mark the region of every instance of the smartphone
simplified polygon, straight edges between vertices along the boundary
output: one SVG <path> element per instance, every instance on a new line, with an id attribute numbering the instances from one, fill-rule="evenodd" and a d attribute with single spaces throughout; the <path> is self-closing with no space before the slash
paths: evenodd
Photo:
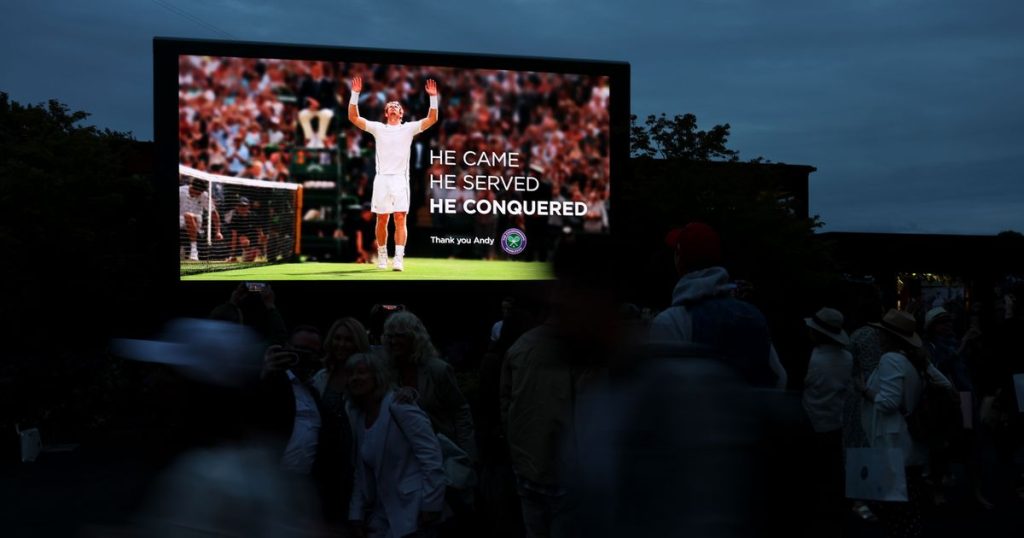
<path id="1" fill-rule="evenodd" d="M 309 353 L 308 350 L 293 347 L 290 345 L 286 345 L 282 347 L 281 351 L 289 355 L 289 360 L 287 364 L 288 368 L 298 365 L 302 356 Z"/>
<path id="2" fill-rule="evenodd" d="M 258 282 L 246 282 L 246 286 L 249 292 L 262 292 L 266 287 L 266 283 Z"/>

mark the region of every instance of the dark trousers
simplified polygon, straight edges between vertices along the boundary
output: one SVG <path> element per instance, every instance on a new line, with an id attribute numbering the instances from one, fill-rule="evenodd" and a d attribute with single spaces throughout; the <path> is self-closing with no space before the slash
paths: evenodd
<path id="1" fill-rule="evenodd" d="M 840 536 L 844 527 L 846 508 L 844 481 L 844 450 L 841 429 L 829 432 L 815 433 L 811 436 L 811 474 L 814 494 L 806 536 Z"/>

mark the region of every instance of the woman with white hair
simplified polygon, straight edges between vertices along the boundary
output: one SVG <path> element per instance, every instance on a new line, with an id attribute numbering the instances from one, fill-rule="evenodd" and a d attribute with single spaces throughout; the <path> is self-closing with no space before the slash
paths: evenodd
<path id="1" fill-rule="evenodd" d="M 450 439 L 469 455 L 472 460 L 476 461 L 476 451 L 473 421 L 469 406 L 456 381 L 452 367 L 440 358 L 422 321 L 410 311 L 400 311 L 391 315 L 383 325 L 382 342 L 398 387 L 407 387 L 415 391 L 415 401 L 429 416 L 435 431 Z"/>
<path id="2" fill-rule="evenodd" d="M 345 366 L 348 380 L 349 399 L 347 409 L 356 438 L 355 474 L 349 510 L 349 519 L 355 535 L 386 538 L 431 535 L 431 526 L 440 521 L 443 509 L 446 480 L 442 465 L 441 447 L 425 413 L 414 404 L 401 402 L 395 398 L 388 368 L 378 356 L 370 353 L 357 353 L 350 356 Z"/>

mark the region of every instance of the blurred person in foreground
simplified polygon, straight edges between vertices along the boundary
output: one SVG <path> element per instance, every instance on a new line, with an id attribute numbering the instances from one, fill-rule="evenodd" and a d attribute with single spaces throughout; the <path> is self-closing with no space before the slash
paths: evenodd
<path id="1" fill-rule="evenodd" d="M 161 392 L 161 403 L 173 409 L 181 421 L 171 421 L 172 438 L 162 439 L 161 449 L 178 452 L 147 494 L 135 528 L 123 534 L 155 537 L 248 536 L 259 538 L 308 536 L 321 530 L 314 488 L 281 469 L 277 440 L 264 415 L 264 393 L 259 387 L 263 344 L 260 334 L 234 321 L 181 319 L 171 322 L 158 342 L 122 340 L 112 343 L 112 351 L 119 356 L 170 366 L 179 376 L 164 381 L 171 385 Z"/>
<path id="2" fill-rule="evenodd" d="M 774 389 L 774 377 L 768 364 L 770 346 L 760 313 L 745 303 L 735 307 L 744 317 L 723 307 L 726 314 L 703 324 L 674 325 L 672 313 L 661 318 L 670 337 L 650 339 L 631 347 L 626 343 L 628 368 L 616 368 L 606 385 L 589 392 L 573 414 L 574 435 L 565 449 L 576 456 L 578 463 L 570 482 L 578 494 L 580 535 L 589 537 L 654 536 L 748 537 L 798 534 L 806 505 L 802 467 L 808 451 L 800 436 L 805 426 L 797 395 Z M 725 278 L 709 282 L 696 297 L 722 302 L 724 307 L 736 304 L 723 269 L 709 272 Z M 726 347 L 731 355 L 711 346 L 728 339 L 747 339 L 733 344 L 754 346 L 754 354 L 743 364 L 742 348 Z M 686 263 L 681 263 L 681 288 L 691 283 L 686 268 L 701 265 L 694 248 L 688 248 Z M 718 259 L 717 234 L 701 235 L 706 239 L 705 268 Z M 591 339 L 614 334 L 609 325 L 589 324 Z M 741 321 L 748 321 L 758 331 L 743 332 Z M 697 338 L 697 326 L 708 332 L 705 342 Z M 672 337 L 678 330 L 687 330 L 688 338 Z M 597 310 L 583 302 L 577 311 Z"/>
<path id="3" fill-rule="evenodd" d="M 718 233 L 707 224 L 695 222 L 670 232 L 665 241 L 674 251 L 676 268 L 680 278 L 673 291 L 671 306 L 654 318 L 651 324 L 651 340 L 657 342 L 675 342 L 701 345 L 711 350 L 734 368 L 749 385 L 756 387 L 778 387 L 786 375 L 771 342 L 767 322 L 761 312 L 753 305 L 734 297 L 733 293 L 735 289 L 725 268 L 721 266 L 721 244 Z"/>
<path id="4" fill-rule="evenodd" d="M 620 349 L 618 313 L 614 292 L 608 286 L 608 278 L 615 273 L 607 262 L 607 237 L 585 236 L 566 237 L 556 250 L 553 265 L 557 279 L 551 297 L 550 314 L 542 324 L 526 332 L 506 350 L 500 378 L 500 410 L 527 537 L 581 537 L 578 507 L 582 490 L 578 487 L 580 454 L 594 448 L 579 441 L 579 422 L 583 399 L 600 392 L 613 354 Z"/>
<path id="5" fill-rule="evenodd" d="M 507 297 L 502 303 L 503 314 L 498 333 L 481 359 L 479 371 L 480 388 L 475 406 L 480 458 L 480 508 L 482 517 L 492 523 L 491 536 L 509 538 L 521 537 L 524 532 L 522 518 L 508 446 L 501 419 L 501 375 L 507 349 L 523 334 L 536 325 L 535 316 L 520 303 L 513 306 L 513 298 Z"/>
<path id="6" fill-rule="evenodd" d="M 349 357 L 346 366 L 350 398 L 347 408 L 356 436 L 356 454 L 355 477 L 348 515 L 354 535 L 358 537 L 433 537 L 443 514 L 445 487 L 445 475 L 440 444 L 425 413 L 416 404 L 399 402 L 395 397 L 389 369 L 376 354 L 356 353 Z"/>
<path id="7" fill-rule="evenodd" d="M 361 117 L 358 110 L 359 95 L 362 89 L 362 78 L 356 75 L 351 82 L 351 95 L 348 113 L 348 118 L 356 127 L 373 135 L 376 143 L 377 172 L 373 182 L 372 211 L 377 214 L 376 241 L 378 252 L 378 269 L 387 269 L 387 228 L 392 213 L 395 218 L 395 256 L 391 268 L 396 271 L 403 271 L 407 233 L 406 218 L 410 204 L 410 181 L 409 174 L 410 150 L 413 137 L 426 130 L 437 122 L 439 97 L 436 82 L 429 78 L 426 83 L 426 91 L 430 97 L 430 106 L 427 118 L 413 122 L 403 123 L 404 109 L 398 101 L 388 102 L 385 106 L 385 123 L 367 120 Z"/>

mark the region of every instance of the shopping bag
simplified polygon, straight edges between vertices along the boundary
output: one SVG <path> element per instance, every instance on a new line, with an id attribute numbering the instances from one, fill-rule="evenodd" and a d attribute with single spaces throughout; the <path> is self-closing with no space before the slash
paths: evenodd
<path id="1" fill-rule="evenodd" d="M 907 501 L 907 485 L 902 452 L 895 448 L 846 448 L 846 474 L 845 489 L 847 498 L 882 501 Z"/>
<path id="2" fill-rule="evenodd" d="M 42 450 L 41 436 L 38 428 L 29 428 L 24 430 L 20 429 L 20 425 L 16 425 L 16 431 L 19 436 L 20 444 L 21 462 L 35 462 L 39 454 Z"/>

